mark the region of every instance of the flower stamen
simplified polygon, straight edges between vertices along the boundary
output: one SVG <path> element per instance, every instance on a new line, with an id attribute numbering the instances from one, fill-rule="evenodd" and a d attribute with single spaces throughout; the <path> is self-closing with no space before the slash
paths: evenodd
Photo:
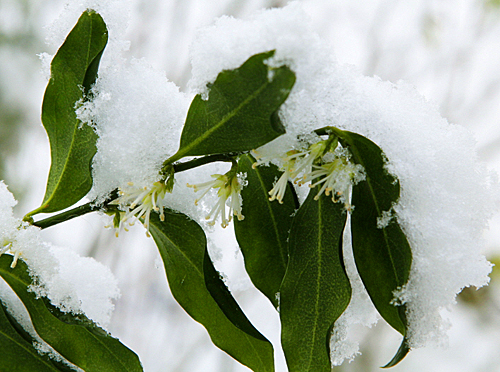
<path id="1" fill-rule="evenodd" d="M 133 226 L 137 220 L 143 219 L 143 224 L 146 229 L 146 236 L 150 236 L 149 231 L 151 210 L 159 213 L 161 222 L 165 220 L 164 211 L 166 204 L 164 198 L 167 191 L 166 186 L 163 182 L 154 182 L 151 187 L 145 186 L 140 188 L 134 187 L 133 183 L 129 182 L 125 188 L 119 190 L 119 196 L 112 204 L 118 205 L 122 211 L 115 212 L 115 217 L 113 223 L 116 230 L 116 237 L 123 226 L 124 231 L 128 231 L 125 225 L 126 221 L 129 226 Z"/>
<path id="2" fill-rule="evenodd" d="M 194 185 L 188 184 L 186 186 L 193 188 L 194 192 L 203 191 L 202 195 L 195 200 L 195 206 L 211 190 L 216 188 L 218 198 L 217 202 L 205 217 L 206 220 L 211 220 L 208 224 L 213 226 L 220 215 L 221 219 L 221 226 L 224 228 L 228 226 L 232 219 L 233 214 L 240 220 L 245 219 L 241 212 L 241 208 L 242 202 L 240 193 L 244 183 L 244 178 L 242 174 L 237 174 L 235 169 L 232 168 L 230 171 L 223 175 L 219 174 L 210 175 L 214 180 Z M 226 216 L 226 206 L 230 207 L 228 213 Z"/>

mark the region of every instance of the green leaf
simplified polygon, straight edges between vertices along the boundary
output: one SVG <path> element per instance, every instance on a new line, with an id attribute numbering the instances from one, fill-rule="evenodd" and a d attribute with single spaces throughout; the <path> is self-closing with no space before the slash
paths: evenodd
<path id="1" fill-rule="evenodd" d="M 292 223 L 289 241 L 289 264 L 280 290 L 280 315 L 282 327 L 282 343 L 289 371 L 294 372 L 331 372 L 329 343 L 333 325 L 349 304 L 351 296 L 351 287 L 344 267 L 342 248 L 343 231 L 347 216 L 343 204 L 334 202 L 323 194 L 318 200 L 313 200 L 317 192 L 311 190 L 306 200 L 299 210 Z"/>
<path id="2" fill-rule="evenodd" d="M 381 368 L 388 368 L 392 367 L 396 365 L 402 360 L 403 360 L 408 353 L 409 353 L 410 349 L 408 346 L 406 337 L 404 337 L 402 342 L 396 354 L 391 361 Z"/>
<path id="3" fill-rule="evenodd" d="M 399 181 L 385 170 L 385 156 L 380 148 L 367 138 L 354 133 L 334 129 L 334 133 L 338 135 L 342 145 L 349 147 L 354 162 L 363 166 L 365 170 L 366 179 L 353 187 L 352 200 L 354 207 L 351 220 L 352 239 L 353 251 L 357 269 L 371 299 L 380 314 L 392 327 L 405 336 L 407 324 L 405 313 L 407 308 L 403 305 L 397 306 L 394 303 L 394 292 L 407 283 L 411 266 L 412 258 L 411 248 L 404 233 L 395 218 L 391 219 L 386 226 L 377 227 L 377 220 L 383 217 L 383 212 L 389 212 L 394 204 L 398 201 L 400 193 Z"/>
<path id="4" fill-rule="evenodd" d="M 253 55 L 239 69 L 222 71 L 214 83 L 208 86 L 210 90 L 208 100 L 203 100 L 199 94 L 192 101 L 181 137 L 179 151 L 165 162 L 171 163 L 180 159 L 185 156 L 193 156 L 245 151 L 254 149 L 274 139 L 286 132 L 277 114 L 278 109 L 288 96 L 295 82 L 295 74 L 286 66 L 274 68 L 266 65 L 265 61 L 273 56 L 274 51 Z"/>
<path id="5" fill-rule="evenodd" d="M 202 229 L 197 223 L 181 213 L 165 210 L 165 218 L 162 222 L 156 213 L 150 215 L 150 232 L 156 242 L 166 270 L 167 277 L 172 294 L 178 302 L 191 317 L 206 328 L 214 344 L 240 362 L 255 371 L 274 371 L 273 347 L 269 341 L 252 326 L 230 294 L 213 267 L 207 252 L 206 238 Z"/>
<path id="6" fill-rule="evenodd" d="M 138 357 L 133 352 L 82 315 L 63 314 L 43 299 L 37 299 L 35 294 L 27 289 L 32 283 L 25 262 L 19 261 L 14 269 L 10 268 L 12 257 L 5 255 L 0 257 L 0 274 L 22 301 L 30 315 L 33 325 L 39 336 L 49 344 L 67 360 L 88 372 L 96 371 L 123 372 L 143 371 Z"/>
<path id="7" fill-rule="evenodd" d="M 355 260 L 358 271 L 369 294 L 375 306 L 384 319 L 401 334 L 405 335 L 406 323 L 401 307 L 393 305 L 394 291 L 406 284 L 409 276 L 412 258 L 411 249 L 406 237 L 394 217 L 385 227 L 377 227 L 378 218 L 382 218 L 384 211 L 390 211 L 394 203 L 398 202 L 400 191 L 399 181 L 385 170 L 385 156 L 380 148 L 371 141 L 364 137 L 354 133 L 343 131 L 338 131 L 341 143 L 349 147 L 354 162 L 363 166 L 365 170 L 366 179 L 353 187 L 352 200 L 354 207 L 351 220 L 352 230 L 352 241 Z"/>
<path id="8" fill-rule="evenodd" d="M 250 155 L 242 155 L 238 163 L 238 171 L 246 173 L 248 184 L 242 189 L 241 194 L 243 200 L 242 213 L 245 218 L 241 221 L 234 219 L 235 234 L 244 257 L 246 270 L 253 283 L 262 293 L 268 297 L 275 307 L 279 305 L 276 295 L 279 291 L 286 269 L 288 261 L 288 235 L 295 210 L 299 207 L 297 198 L 293 187 L 289 183 L 282 204 L 270 201 L 268 192 L 272 189 L 274 181 L 280 177 L 281 173 L 275 165 L 257 167 L 253 170 L 252 165 L 255 161 Z"/>
<path id="9" fill-rule="evenodd" d="M 92 186 L 91 162 L 96 150 L 97 135 L 90 126 L 84 125 L 76 118 L 75 107 L 78 102 L 88 97 L 89 89 L 96 79 L 99 62 L 108 39 L 106 26 L 101 16 L 93 11 L 86 11 L 82 15 L 54 57 L 51 64 L 51 76 L 45 92 L 42 108 L 42 121 L 49 138 L 51 150 L 51 163 L 45 195 L 41 206 L 28 214 L 55 212 L 66 208 L 74 204 L 86 195 Z"/>
<path id="10" fill-rule="evenodd" d="M 232 322 L 236 327 L 254 338 L 265 342 L 268 341 L 260 332 L 258 332 L 245 315 L 229 291 L 220 274 L 214 267 L 207 250 L 205 248 L 205 252 L 203 266 L 204 277 L 206 288 L 228 320 Z"/>
<path id="11" fill-rule="evenodd" d="M 0 301 L 0 348 L 2 356 L 0 359 L 0 371 L 7 371 L 30 372 L 36 371 L 47 372 L 60 371 L 50 360 L 47 356 L 41 356 L 33 346 L 31 342 L 29 342 L 20 334 L 16 328 L 2 303 Z"/>

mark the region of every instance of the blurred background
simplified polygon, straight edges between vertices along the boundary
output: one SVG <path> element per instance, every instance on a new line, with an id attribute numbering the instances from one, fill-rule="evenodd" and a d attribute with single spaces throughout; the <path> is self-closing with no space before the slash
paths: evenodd
<path id="1" fill-rule="evenodd" d="M 304 7 L 318 33 L 330 44 L 332 52 L 340 62 L 354 65 L 364 74 L 395 82 L 402 79 L 411 83 L 451 122 L 467 127 L 476 140 L 479 158 L 500 174 L 500 0 L 371 0 L 302 0 Z M 249 371 L 212 345 L 203 327 L 191 320 L 173 299 L 167 286 L 161 261 L 151 239 L 147 239 L 141 227 L 115 239 L 113 231 L 103 229 L 104 222 L 98 215 L 88 215 L 44 231 L 44 237 L 55 244 L 73 249 L 82 255 L 91 256 L 110 267 L 119 280 L 122 296 L 117 302 L 110 329 L 112 333 L 139 354 L 146 372 L 169 371 Z M 56 20 L 67 0 L 0 0 L 0 175 L 20 202 L 15 211 L 20 216 L 37 207 L 43 198 L 50 161 L 48 141 L 40 120 L 40 109 L 46 82 L 37 53 L 55 53 L 54 47 L 46 45 L 44 27 Z M 190 77 L 188 47 L 197 29 L 210 24 L 221 15 L 244 17 L 258 9 L 286 6 L 286 0 L 131 0 L 133 12 L 127 38 L 132 43 L 126 57 L 144 58 L 184 90 Z M 479 290 L 467 289 L 458 297 L 458 305 L 450 309 L 449 316 L 453 325 L 449 333 L 449 347 L 445 349 L 426 348 L 414 351 L 392 371 L 462 371 L 467 372 L 500 371 L 500 278 L 494 269 L 491 286 Z M 224 257 L 215 264 L 228 275 L 231 289 L 249 317 L 275 345 L 279 345 L 279 322 L 269 303 L 252 288 L 243 273 L 243 264 L 235 243 L 230 238 L 231 230 L 217 239 L 226 246 Z M 392 357 L 400 342 L 398 335 L 380 322 L 374 329 L 358 330 L 363 336 L 360 355 L 351 363 L 346 363 L 334 371 L 376 371 Z M 496 215 L 485 235 L 485 253 L 492 262 L 500 261 L 500 216 Z M 283 357 L 277 352 L 278 371 L 286 371 Z"/>

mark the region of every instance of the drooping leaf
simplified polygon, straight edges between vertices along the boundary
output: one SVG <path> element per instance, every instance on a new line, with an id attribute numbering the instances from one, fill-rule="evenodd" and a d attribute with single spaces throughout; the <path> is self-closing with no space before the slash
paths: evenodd
<path id="1" fill-rule="evenodd" d="M 396 365 L 405 358 L 405 356 L 409 353 L 410 349 L 408 346 L 406 337 L 404 337 L 400 346 L 394 357 L 393 357 L 391 361 L 381 368 L 388 368 L 392 367 Z"/>
<path id="2" fill-rule="evenodd" d="M 93 11 L 87 11 L 82 14 L 77 23 L 55 55 L 51 64 L 51 76 L 45 92 L 42 108 L 42 122 L 49 137 L 51 152 L 51 163 L 45 195 L 41 206 L 28 214 L 55 212 L 66 208 L 74 204 L 86 195 L 92 186 L 91 161 L 96 151 L 96 145 L 97 135 L 90 126 L 84 125 L 76 118 L 75 107 L 78 102 L 87 98 L 90 87 L 96 80 L 98 66 L 108 38 L 106 26 L 101 16 Z"/>
<path id="3" fill-rule="evenodd" d="M 276 296 L 278 292 L 286 270 L 288 259 L 288 253 L 287 242 L 293 214 L 299 206 L 293 187 L 289 184 L 283 199 L 283 204 L 270 201 L 268 192 L 272 189 L 274 181 L 280 177 L 281 173 L 275 165 L 257 167 L 253 170 L 252 165 L 255 161 L 250 155 L 242 155 L 238 163 L 238 171 L 246 173 L 248 184 L 242 189 L 241 194 L 243 200 L 242 213 L 245 218 L 241 221 L 235 219 L 234 223 L 235 233 L 245 261 L 245 267 L 248 274 L 253 283 L 262 293 L 268 297 L 275 307 L 279 305 Z"/>
<path id="4" fill-rule="evenodd" d="M 213 84 L 209 85 L 209 96 L 207 100 L 203 100 L 199 94 L 192 101 L 181 137 L 180 147 L 177 153 L 165 162 L 171 163 L 180 159 L 185 156 L 193 156 L 246 151 L 257 148 L 286 132 L 277 114 L 277 110 L 286 99 L 295 82 L 295 75 L 287 66 L 273 67 L 266 65 L 265 61 L 273 56 L 274 51 L 253 55 L 239 69 L 222 71 Z"/>
<path id="5" fill-rule="evenodd" d="M 214 344 L 240 362 L 255 371 L 274 371 L 273 347 L 270 342 L 255 329 L 244 315 L 219 277 L 208 256 L 205 235 L 201 227 L 195 222 L 182 214 L 166 210 L 164 221 L 160 220 L 157 214 L 153 213 L 150 218 L 150 232 L 156 242 L 166 270 L 167 277 L 172 294 L 178 302 L 191 317 L 206 328 Z"/>
<path id="6" fill-rule="evenodd" d="M 351 221 L 353 251 L 357 269 L 372 301 L 380 314 L 392 327 L 405 336 L 407 324 L 404 305 L 398 306 L 394 305 L 394 292 L 407 283 L 411 266 L 412 258 L 411 248 L 404 233 L 394 217 L 386 223 L 378 224 L 384 216 L 383 212 L 391 213 L 392 205 L 398 201 L 400 193 L 400 186 L 398 180 L 386 171 L 383 151 L 378 146 L 368 139 L 355 133 L 334 129 L 341 143 L 349 148 L 354 162 L 363 166 L 365 170 L 366 179 L 353 187 L 352 202 L 354 208 Z"/>
<path id="7" fill-rule="evenodd" d="M 349 304 L 351 296 L 351 287 L 343 265 L 342 242 L 343 231 L 346 221 L 346 214 L 343 204 L 332 202 L 331 198 L 323 195 L 317 201 L 313 199 L 317 192 L 312 190 L 292 222 L 289 241 L 289 264 L 280 291 L 280 315 L 282 327 L 282 345 L 290 372 L 330 372 L 331 368 L 329 343 L 333 325 Z"/>
<path id="8" fill-rule="evenodd" d="M 206 288 L 228 320 L 239 329 L 258 340 L 265 341 L 269 341 L 259 332 L 258 332 L 245 315 L 232 295 L 225 284 L 219 272 L 215 268 L 208 253 L 208 250 L 205 250 L 203 265 L 203 271 Z"/>
<path id="9" fill-rule="evenodd" d="M 37 299 L 34 293 L 28 291 L 28 287 L 33 283 L 28 273 L 26 264 L 20 260 L 14 269 L 10 268 L 12 257 L 5 255 L 0 257 L 0 275 L 9 285 L 21 300 L 26 308 L 31 318 L 33 325 L 39 336 L 70 362 L 88 372 L 97 371 L 136 372 L 143 371 L 137 355 L 88 319 L 83 315 L 63 314 L 42 298 Z"/>
<path id="10" fill-rule="evenodd" d="M 0 301 L 0 348 L 1 352 L 0 365 L 0 371 L 9 371 L 30 372 L 34 371 L 47 372 L 61 371 L 49 360 L 49 357 L 40 355 L 34 347 L 32 343 L 27 341 L 19 332 L 11 321 L 5 308 Z"/>

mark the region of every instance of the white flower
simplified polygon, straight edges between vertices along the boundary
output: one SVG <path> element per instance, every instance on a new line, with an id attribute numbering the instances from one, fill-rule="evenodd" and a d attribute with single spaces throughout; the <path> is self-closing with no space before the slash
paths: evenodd
<path id="1" fill-rule="evenodd" d="M 284 172 L 275 183 L 272 190 L 268 191 L 270 196 L 269 200 L 272 201 L 276 199 L 279 203 L 283 203 L 283 199 L 286 189 L 289 178 L 290 179 L 300 186 L 304 183 L 305 175 L 311 171 L 313 165 L 323 154 L 330 144 L 328 140 L 320 141 L 311 145 L 306 149 L 298 150 L 294 149 L 289 151 L 279 159 L 277 159 L 280 164 L 280 170 Z M 253 151 L 253 154 L 259 159 L 252 166 L 254 169 L 258 166 L 273 160 L 260 156 L 258 152 Z M 304 177 L 299 177 L 300 174 L 304 174 Z"/>
<path id="2" fill-rule="evenodd" d="M 277 200 L 281 204 L 283 203 L 283 199 L 289 179 L 295 179 L 299 173 L 310 167 L 314 161 L 314 157 L 309 150 L 291 150 L 279 159 L 277 159 L 281 164 L 279 168 L 283 172 L 279 179 L 275 182 L 273 187 L 269 192 L 270 197 L 269 198 L 270 201 Z M 256 169 L 256 167 L 269 161 L 266 157 L 262 157 L 255 151 L 252 153 L 259 159 L 252 166 L 252 168 Z"/>
<path id="3" fill-rule="evenodd" d="M 112 204 L 117 205 L 124 211 L 115 216 L 115 226 L 117 229 L 116 235 L 118 236 L 119 230 L 123 227 L 125 231 L 128 231 L 124 223 L 128 221 L 128 225 L 134 225 L 136 221 L 142 218 L 144 227 L 147 229 L 146 233 L 149 237 L 149 223 L 151 211 L 154 211 L 160 214 L 160 220 L 164 221 L 164 208 L 166 207 L 164 199 L 167 190 L 166 185 L 162 182 L 156 182 L 151 186 L 140 187 L 135 187 L 133 183 L 129 183 L 126 188 L 119 188 L 119 196 Z"/>
<path id="4" fill-rule="evenodd" d="M 280 204 L 284 203 L 282 202 L 290 176 L 290 172 L 289 168 L 286 168 L 279 179 L 275 183 L 273 188 L 269 191 L 269 196 L 270 194 L 269 200 L 272 201 L 276 199 Z"/>
<path id="5" fill-rule="evenodd" d="M 237 216 L 238 220 L 244 220 L 241 209 L 242 207 L 242 202 L 240 193 L 243 186 L 243 175 L 239 174 L 237 175 L 234 170 L 230 170 L 229 172 L 223 175 L 219 174 L 215 174 L 211 176 L 214 180 L 194 185 L 187 184 L 187 186 L 193 188 L 195 192 L 203 191 L 202 195 L 194 201 L 196 205 L 210 190 L 217 189 L 218 200 L 206 217 L 207 220 L 212 219 L 209 223 L 210 225 L 214 225 L 219 215 L 221 216 L 221 225 L 223 228 L 227 227 L 232 218 L 233 215 Z M 226 215 L 226 204 L 230 208 L 227 217 Z"/>
<path id="6" fill-rule="evenodd" d="M 300 187 L 305 181 L 298 176 L 302 173 L 306 174 L 310 172 L 315 162 L 322 157 L 326 149 L 327 145 L 327 141 L 319 141 L 318 143 L 312 144 L 306 152 L 299 152 L 295 158 L 296 160 L 294 166 L 291 171 L 291 176 L 294 180 L 294 182 L 299 184 Z"/>
<path id="7" fill-rule="evenodd" d="M 15 244 L 15 241 L 13 241 L 3 240 L 2 244 L 0 246 L 0 256 L 4 254 L 5 253 L 9 253 L 13 255 L 13 259 L 11 264 L 10 267 L 14 269 L 17 264 L 18 259 L 21 257 L 22 253 L 22 249 L 20 249 L 19 245 Z"/>
<path id="8" fill-rule="evenodd" d="M 323 192 L 328 196 L 332 193 L 332 200 L 336 202 L 340 201 L 344 202 L 347 210 L 351 210 L 349 203 L 349 194 L 351 186 L 356 184 L 365 178 L 363 167 L 349 162 L 350 155 L 347 149 L 343 148 L 338 148 L 338 140 L 335 136 L 330 138 L 316 142 L 305 149 L 298 150 L 294 149 L 289 151 L 284 155 L 277 159 L 281 171 L 283 172 L 279 179 L 274 183 L 273 188 L 269 191 L 270 201 L 277 200 L 282 203 L 289 179 L 299 186 L 311 181 L 310 188 L 321 185 L 320 192 L 314 197 L 317 201 Z M 253 164 L 253 168 L 273 160 L 259 154 L 260 153 L 254 151 L 253 153 L 259 159 Z"/>
<path id="9" fill-rule="evenodd" d="M 314 199 L 318 200 L 323 191 L 328 196 L 332 193 L 332 201 L 336 202 L 339 201 L 344 202 L 347 210 L 352 210 L 349 201 L 349 193 L 351 186 L 356 184 L 365 178 L 364 169 L 361 165 L 350 163 L 346 157 L 337 157 L 332 161 L 319 166 L 313 164 L 313 170 L 304 177 L 303 182 L 307 182 L 311 181 L 310 187 L 312 188 L 318 185 L 322 185 Z"/>

